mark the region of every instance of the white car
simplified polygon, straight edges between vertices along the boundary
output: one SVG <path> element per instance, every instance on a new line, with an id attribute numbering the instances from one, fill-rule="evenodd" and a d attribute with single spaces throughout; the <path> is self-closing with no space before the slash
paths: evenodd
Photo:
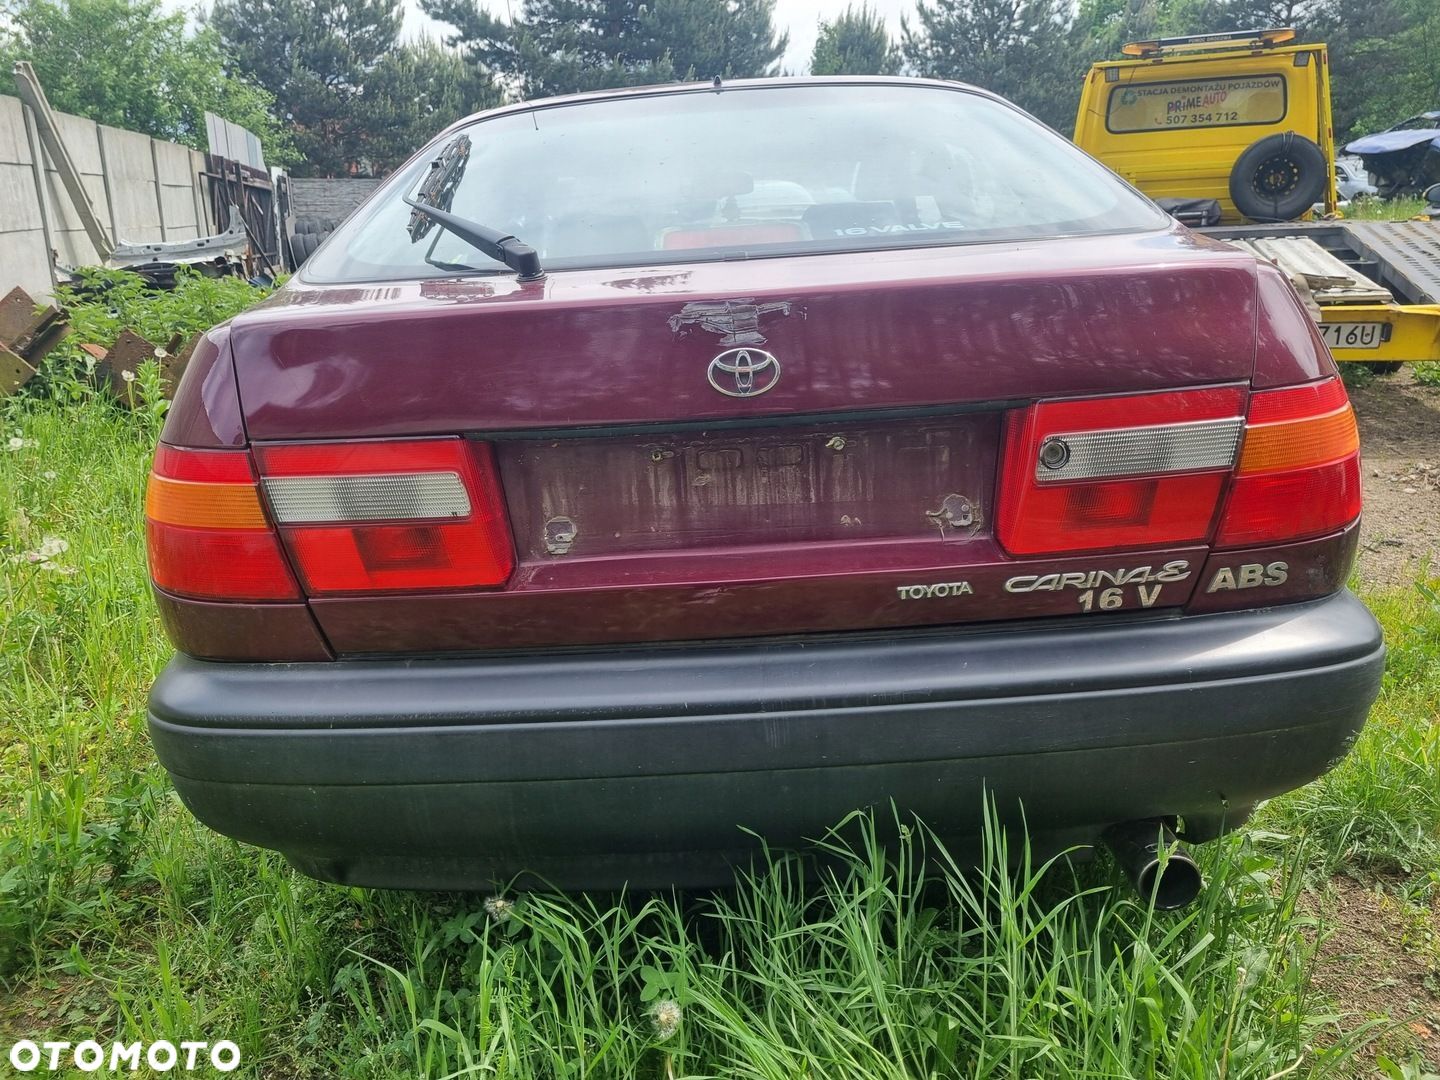
<path id="1" fill-rule="evenodd" d="M 1342 200 L 1350 201 L 1360 197 L 1378 197 L 1378 189 L 1371 183 L 1362 163 L 1356 159 L 1337 159 L 1335 163 L 1335 175 L 1339 194 Z"/>

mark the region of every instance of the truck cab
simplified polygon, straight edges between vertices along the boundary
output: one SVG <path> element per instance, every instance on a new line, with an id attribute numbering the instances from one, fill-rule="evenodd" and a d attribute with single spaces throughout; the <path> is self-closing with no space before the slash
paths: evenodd
<path id="1" fill-rule="evenodd" d="M 1308 215 L 1316 202 L 1331 213 L 1337 205 L 1328 59 L 1324 44 L 1293 44 L 1293 29 L 1268 30 L 1168 38 L 1130 43 L 1123 47 L 1124 59 L 1093 64 L 1082 90 L 1074 136 L 1076 144 L 1172 211 L 1176 203 L 1217 202 L 1219 218 L 1198 216 L 1195 225 L 1286 222 Z"/>

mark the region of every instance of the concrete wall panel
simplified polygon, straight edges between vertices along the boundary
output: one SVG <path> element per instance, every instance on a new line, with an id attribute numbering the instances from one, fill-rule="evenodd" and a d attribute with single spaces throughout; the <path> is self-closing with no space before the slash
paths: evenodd
<path id="1" fill-rule="evenodd" d="M 0 96 L 0 294 L 19 284 L 37 299 L 50 297 L 52 286 L 43 217 L 38 199 L 34 172 L 23 111 L 17 98 Z"/>
<path id="2" fill-rule="evenodd" d="M 29 164 L 31 160 L 22 107 L 18 98 L 0 95 L 0 162 L 11 164 Z"/>
<path id="3" fill-rule="evenodd" d="M 197 177 L 191 173 L 191 150 L 177 144 L 152 140 L 152 151 L 157 169 L 161 211 L 161 224 L 165 240 L 193 239 L 203 234 L 198 227 L 194 194 Z"/>
<path id="4" fill-rule="evenodd" d="M 100 125 L 100 146 L 106 174 L 116 241 L 143 242 L 159 241 L 164 239 L 160 221 L 160 204 L 150 137 L 145 135 Z"/>
<path id="5" fill-rule="evenodd" d="M 56 114 L 56 126 L 78 171 L 96 214 L 102 222 L 113 228 L 98 137 L 98 126 L 92 121 L 66 114 Z M 86 233 L 55 168 L 47 164 L 47 200 L 52 219 L 52 240 L 61 265 L 70 267 L 92 265 L 98 262 L 98 256 Z"/>
<path id="6" fill-rule="evenodd" d="M 55 114 L 57 129 L 78 172 L 96 214 L 116 239 L 138 242 L 188 239 L 216 232 L 209 215 L 203 170 L 204 155 L 192 149 L 65 114 Z M 44 200 L 37 190 L 25 110 L 17 97 L 0 94 L 0 295 L 18 284 L 38 298 L 51 295 L 51 246 L 62 269 L 93 265 L 100 260 L 51 161 L 44 160 Z"/>

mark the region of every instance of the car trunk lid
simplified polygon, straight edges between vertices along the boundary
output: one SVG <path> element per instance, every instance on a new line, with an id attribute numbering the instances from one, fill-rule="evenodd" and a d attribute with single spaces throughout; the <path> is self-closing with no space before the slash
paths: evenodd
<path id="1" fill-rule="evenodd" d="M 515 571 L 502 589 L 317 597 L 310 606 L 339 654 L 407 654 L 767 635 L 976 622 L 1076 612 L 1083 586 L 1125 585 L 1118 609 L 1167 608 L 1185 603 L 1206 550 L 1202 543 L 1021 562 L 1007 555 L 995 538 L 996 477 L 1006 411 L 1039 399 L 1136 393 L 1248 381 L 1254 364 L 1256 306 L 1253 261 L 1181 232 L 695 265 L 667 269 L 566 272 L 535 284 L 495 278 L 285 291 L 262 316 L 239 319 L 231 336 L 249 437 L 256 442 L 459 435 L 491 446 L 515 547 Z"/>

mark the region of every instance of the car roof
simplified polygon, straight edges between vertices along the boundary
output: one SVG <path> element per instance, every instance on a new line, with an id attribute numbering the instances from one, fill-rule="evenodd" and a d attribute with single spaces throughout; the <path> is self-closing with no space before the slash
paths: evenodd
<path id="1" fill-rule="evenodd" d="M 514 102 L 467 116 L 449 125 L 442 136 L 476 122 L 514 113 L 618 99 L 714 93 L 745 89 L 864 85 L 885 85 L 939 88 L 969 92 L 999 101 L 1005 100 L 998 95 L 973 85 L 955 81 L 903 76 L 776 76 L 776 77 L 642 85 L 607 89 Z"/>

